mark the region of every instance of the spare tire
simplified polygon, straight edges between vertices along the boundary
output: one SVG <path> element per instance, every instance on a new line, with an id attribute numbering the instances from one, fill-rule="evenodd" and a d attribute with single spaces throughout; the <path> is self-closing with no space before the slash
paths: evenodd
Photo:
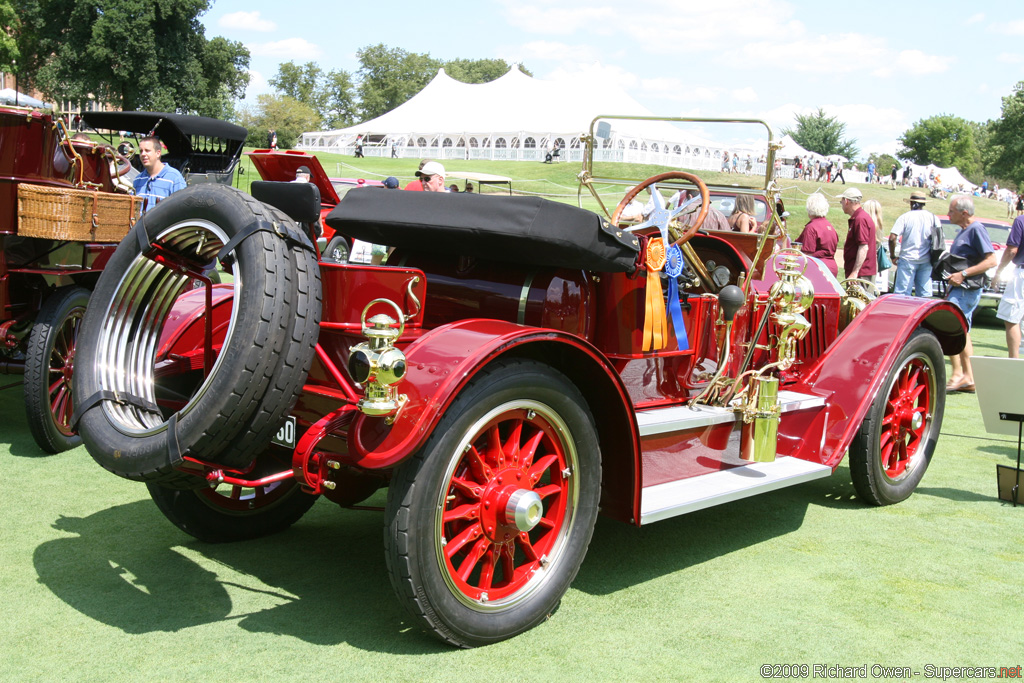
<path id="1" fill-rule="evenodd" d="M 117 249 L 100 277 L 82 326 L 74 388 L 79 432 L 92 457 L 103 467 L 128 479 L 175 485 L 189 485 L 189 477 L 179 471 L 185 456 L 233 469 L 244 469 L 262 452 L 298 398 L 314 353 L 320 318 L 320 279 L 315 254 L 309 241 L 284 214 L 229 186 L 202 184 L 177 192 L 143 216 Z M 160 393 L 163 376 L 156 371 L 158 341 L 166 318 L 177 297 L 190 289 L 190 277 L 182 265 L 199 272 L 211 266 L 226 243 L 243 234 L 233 251 L 234 297 L 222 347 L 206 377 L 201 368 L 175 378 L 176 403 L 167 403 Z"/>

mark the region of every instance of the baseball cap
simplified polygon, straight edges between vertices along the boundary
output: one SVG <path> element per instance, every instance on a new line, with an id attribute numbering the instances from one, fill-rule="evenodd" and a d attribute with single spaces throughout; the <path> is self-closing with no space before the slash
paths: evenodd
<path id="1" fill-rule="evenodd" d="M 395 189 L 399 187 L 399 182 L 397 178 L 393 176 L 390 176 L 385 179 L 383 183 L 385 187 L 391 189 Z"/>
<path id="2" fill-rule="evenodd" d="M 439 162 L 432 161 L 425 164 L 416 174 L 416 175 L 420 177 L 438 175 L 442 178 L 445 178 L 446 173 L 444 167 Z"/>
<path id="3" fill-rule="evenodd" d="M 845 199 L 859 203 L 862 199 L 863 195 L 859 189 L 853 188 L 849 188 L 837 197 L 840 199 Z"/>

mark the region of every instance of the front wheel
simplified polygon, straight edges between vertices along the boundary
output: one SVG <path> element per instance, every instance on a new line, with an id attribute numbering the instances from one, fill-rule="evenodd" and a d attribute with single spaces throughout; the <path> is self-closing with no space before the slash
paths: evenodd
<path id="1" fill-rule="evenodd" d="M 82 442 L 70 421 L 73 413 L 72 380 L 77 342 L 82 321 L 91 293 L 82 287 L 72 286 L 57 290 L 44 304 L 33 326 L 29 339 L 24 381 L 24 402 L 28 421 L 33 438 L 41 449 L 48 453 L 58 453 L 78 446 Z"/>
<path id="2" fill-rule="evenodd" d="M 886 378 L 863 423 L 854 438 L 849 449 L 851 474 L 855 488 L 862 499 L 873 505 L 887 505 L 903 501 L 912 494 L 925 473 L 935 448 L 943 418 L 945 397 L 945 366 L 940 345 L 933 333 L 918 329 L 909 339 Z"/>
<path id="3" fill-rule="evenodd" d="M 445 641 L 465 648 L 504 640 L 536 626 L 554 611 L 581 565 L 592 535 L 600 494 L 600 453 L 593 419 L 580 392 L 564 375 L 538 362 L 519 360 L 498 363 L 480 374 L 452 404 L 421 451 L 401 465 L 389 489 L 385 543 L 389 576 L 400 600 L 424 626 Z"/>

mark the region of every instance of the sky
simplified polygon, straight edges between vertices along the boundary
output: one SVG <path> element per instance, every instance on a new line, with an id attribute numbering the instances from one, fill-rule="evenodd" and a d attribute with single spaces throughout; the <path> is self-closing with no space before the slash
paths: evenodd
<path id="1" fill-rule="evenodd" d="M 356 76 L 359 48 L 380 44 L 445 60 L 499 58 L 523 64 L 537 78 L 555 80 L 597 75 L 621 88 L 656 115 L 764 119 L 780 137 L 782 128 L 795 125 L 795 114 L 813 114 L 819 107 L 846 124 L 846 137 L 854 139 L 863 159 L 871 152 L 896 153 L 899 136 L 917 121 L 945 113 L 977 122 L 1000 118 L 1002 100 L 1024 76 L 1024 2 L 1001 0 L 978 3 L 948 2 L 840 2 L 793 0 L 655 0 L 606 2 L 602 0 L 478 0 L 457 5 L 443 2 L 326 2 L 310 0 L 292 5 L 268 0 L 216 0 L 202 19 L 208 39 L 217 35 L 246 44 L 251 54 L 248 100 L 272 89 L 267 82 L 284 62 L 315 62 L 325 70 L 344 70 Z"/>

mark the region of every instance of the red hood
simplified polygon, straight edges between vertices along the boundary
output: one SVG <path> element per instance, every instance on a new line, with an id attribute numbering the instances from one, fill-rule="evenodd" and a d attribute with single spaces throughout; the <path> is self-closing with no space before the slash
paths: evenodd
<path id="1" fill-rule="evenodd" d="M 310 181 L 319 188 L 322 204 L 334 206 L 339 203 L 339 198 L 325 172 L 318 158 L 308 153 L 295 150 L 269 150 L 264 149 L 244 153 L 250 158 L 260 174 L 262 179 L 272 181 L 290 181 L 295 179 L 296 170 L 301 166 L 306 166 L 310 171 Z"/>

